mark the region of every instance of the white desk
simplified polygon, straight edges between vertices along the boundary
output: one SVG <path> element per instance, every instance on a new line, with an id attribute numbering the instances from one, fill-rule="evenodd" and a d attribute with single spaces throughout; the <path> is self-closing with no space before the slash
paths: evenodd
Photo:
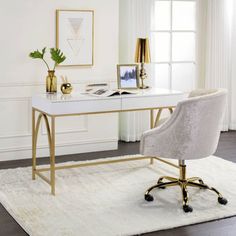
<path id="1" fill-rule="evenodd" d="M 118 162 L 122 160 L 105 161 L 93 163 L 89 163 L 66 166 L 55 166 L 55 121 L 56 117 L 64 116 L 85 115 L 105 113 L 150 110 L 150 120 L 151 128 L 153 128 L 157 122 L 163 109 L 169 109 L 171 113 L 173 108 L 174 108 L 178 102 L 182 100 L 185 96 L 182 92 L 159 89 L 146 89 L 144 90 L 139 90 L 137 94 L 108 97 L 95 97 L 87 94 L 67 95 L 55 94 L 57 95 L 45 94 L 40 94 L 32 97 L 32 177 L 35 181 L 36 175 L 40 177 L 51 186 L 51 193 L 55 196 L 55 171 L 61 169 L 87 166 Z M 49 147 L 50 149 L 50 168 L 37 168 L 36 161 L 37 138 L 40 124 L 42 117 L 45 121 L 47 130 Z M 139 157 L 135 158 L 128 158 L 124 161 L 128 161 L 140 159 L 150 159 L 153 163 L 153 157 Z M 50 180 L 41 173 L 46 171 L 50 171 Z M 158 110 L 156 117 L 156 120 L 154 117 L 155 110 Z M 36 112 L 38 113 L 37 122 L 36 121 Z M 51 118 L 51 126 L 49 123 L 49 118 Z M 176 165 L 170 164 L 176 167 Z"/>

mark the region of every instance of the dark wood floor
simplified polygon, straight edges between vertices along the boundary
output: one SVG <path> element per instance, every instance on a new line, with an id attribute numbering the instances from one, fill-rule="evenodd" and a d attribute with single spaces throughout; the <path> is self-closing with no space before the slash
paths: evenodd
<path id="1" fill-rule="evenodd" d="M 146 236 L 191 236 L 236 236 L 236 217 L 232 217 L 226 219 L 189 226 L 187 226 L 169 230 L 155 232 L 144 234 Z M 63 156 L 57 157 L 57 162 L 62 162 L 76 160 L 90 160 L 98 158 L 109 157 L 130 154 L 134 154 L 138 153 L 139 149 L 139 143 L 129 143 L 119 142 L 119 149 L 114 151 L 110 151 L 91 153 Z M 217 151 L 215 155 L 219 156 L 231 161 L 236 162 L 236 131 L 232 131 L 230 132 L 226 132 L 221 134 L 220 140 Z M 28 235 L 23 230 L 0 204 L 0 236 L 24 236 Z M 31 166 L 31 160 L 18 160 L 16 161 L 12 161 L 0 162 L 0 169 L 2 169 Z M 44 164 L 48 162 L 48 158 L 43 158 L 39 160 L 39 164 Z M 157 221 L 159 216 L 157 214 Z"/>

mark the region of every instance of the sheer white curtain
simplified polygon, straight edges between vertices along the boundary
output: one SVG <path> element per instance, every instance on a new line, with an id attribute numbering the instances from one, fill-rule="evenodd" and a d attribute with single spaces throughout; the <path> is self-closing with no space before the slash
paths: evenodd
<path id="1" fill-rule="evenodd" d="M 236 36 L 235 27 L 236 14 L 233 10 L 235 4 L 233 0 L 199 0 L 200 5 L 204 8 L 201 9 L 206 12 L 205 23 L 201 25 L 206 27 L 204 35 L 204 30 L 199 29 L 201 34 L 200 36 L 205 42 L 205 46 L 201 45 L 202 49 L 205 53 L 205 58 L 201 57 L 201 58 L 205 64 L 204 67 L 205 73 L 201 73 L 204 76 L 202 84 L 204 88 L 226 88 L 229 92 L 227 109 L 223 125 L 222 130 L 235 129 L 236 127 L 236 87 L 234 79 L 236 72 L 234 68 L 236 61 L 236 49 L 233 43 Z"/>
<path id="2" fill-rule="evenodd" d="M 232 39 L 231 41 L 232 45 L 231 50 L 232 54 L 231 61 L 232 59 L 231 68 L 232 66 L 231 73 L 231 78 L 230 85 L 231 89 L 230 106 L 230 123 L 229 128 L 233 130 L 236 130 L 236 42 L 236 2 L 232 0 L 233 3 L 231 13 L 232 13 L 231 17 L 232 21 Z"/>
<path id="3" fill-rule="evenodd" d="M 136 42 L 137 38 L 142 37 L 149 37 L 151 24 L 151 17 L 154 1 L 152 0 L 120 0 L 120 63 L 126 63 L 130 64 L 134 63 L 134 59 Z M 144 130 L 147 130 L 149 127 L 149 112 L 127 112 L 120 114 L 120 139 L 128 142 L 131 141 L 136 141 L 140 140 L 140 137 Z M 152 77 L 147 64 L 146 67 L 149 77 L 149 79 L 144 83 L 152 85 L 151 77 Z"/>

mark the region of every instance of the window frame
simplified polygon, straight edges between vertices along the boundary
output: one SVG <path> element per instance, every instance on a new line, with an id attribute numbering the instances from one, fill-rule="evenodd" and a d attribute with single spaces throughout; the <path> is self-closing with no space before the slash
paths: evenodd
<path id="1" fill-rule="evenodd" d="M 173 30 L 173 2 L 195 2 L 197 8 L 197 0 L 155 0 L 154 3 L 159 2 L 170 2 L 170 29 L 168 30 L 158 30 L 151 28 L 150 33 L 152 39 L 152 33 L 169 33 L 170 37 L 169 48 L 169 61 L 164 61 L 156 62 L 152 61 L 151 63 L 152 67 L 152 73 L 154 76 L 154 84 L 156 84 L 156 78 L 155 65 L 159 65 L 163 64 L 169 66 L 169 75 L 168 73 L 169 78 L 168 82 L 169 86 L 169 89 L 172 89 L 173 73 L 173 65 L 176 64 L 193 64 L 195 67 L 194 81 L 193 81 L 196 87 L 196 76 L 197 56 L 196 52 L 197 38 L 197 31 L 196 27 L 197 21 L 195 21 L 195 30 Z M 178 61 L 174 60 L 173 59 L 173 34 L 175 33 L 194 33 L 195 35 L 195 60 Z M 197 9 L 195 7 L 195 20 L 196 18 L 196 13 Z M 153 47 L 152 43 L 150 47 Z"/>

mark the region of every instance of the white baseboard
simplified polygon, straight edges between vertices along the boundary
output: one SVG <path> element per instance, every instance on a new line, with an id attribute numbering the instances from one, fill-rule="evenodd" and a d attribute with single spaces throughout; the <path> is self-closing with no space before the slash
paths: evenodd
<path id="1" fill-rule="evenodd" d="M 85 142 L 85 141 L 74 143 L 67 143 L 57 144 L 56 147 L 56 155 L 67 155 L 71 154 L 84 153 L 100 151 L 115 150 L 118 148 L 118 140 L 116 139 L 105 139 L 103 140 L 90 140 Z M 32 153 L 31 145 L 27 147 L 25 147 L 6 149 L 1 151 L 0 154 L 0 161 L 18 160 L 21 159 L 31 159 Z M 49 152 L 48 147 L 47 145 L 40 145 L 37 149 L 37 157 L 45 157 L 49 156 Z"/>

